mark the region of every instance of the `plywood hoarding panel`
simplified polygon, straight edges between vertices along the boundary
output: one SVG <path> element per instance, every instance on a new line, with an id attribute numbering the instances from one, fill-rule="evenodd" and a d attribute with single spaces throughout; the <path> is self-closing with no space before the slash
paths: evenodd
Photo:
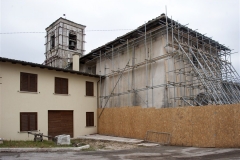
<path id="1" fill-rule="evenodd" d="M 208 147 L 240 147 L 240 104 L 236 104 L 234 105 L 227 105 L 190 107 L 168 108 L 154 109 L 156 108 L 127 107 L 106 108 L 103 113 L 100 119 L 98 119 L 99 126 L 99 133 L 101 134 L 144 139 L 147 131 L 162 132 L 166 132 L 171 133 L 172 136 L 170 145 L 185 146 Z M 151 140 L 158 141 L 165 136 L 160 136 L 156 137 L 156 134 L 149 135 Z M 99 109 L 99 114 L 102 109 Z"/>
<path id="2" fill-rule="evenodd" d="M 193 127 L 192 136 L 192 146 L 199 147 L 214 147 L 215 145 L 215 107 L 217 106 L 212 106 L 204 107 L 200 106 L 198 107 L 194 107 L 192 111 L 192 123 Z"/>
<path id="3" fill-rule="evenodd" d="M 239 149 L 240 145 L 240 105 L 235 105 L 233 106 L 234 118 L 234 147 L 238 147 Z"/>
<path id="4" fill-rule="evenodd" d="M 216 134 L 215 143 L 215 147 L 234 147 L 234 113 L 233 106 L 231 105 L 226 105 L 222 106 L 215 106 L 215 124 Z"/>
<path id="5" fill-rule="evenodd" d="M 192 108 L 194 107 L 183 107 L 179 108 L 174 108 L 172 111 L 172 132 L 172 136 L 171 143 L 172 145 L 183 146 L 192 146 L 192 126 L 191 122 L 192 114 Z"/>

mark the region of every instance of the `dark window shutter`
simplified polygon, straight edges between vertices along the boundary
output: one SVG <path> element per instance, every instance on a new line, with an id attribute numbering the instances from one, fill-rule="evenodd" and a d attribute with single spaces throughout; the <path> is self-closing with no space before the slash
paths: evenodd
<path id="1" fill-rule="evenodd" d="M 94 112 L 86 112 L 86 126 L 94 126 Z"/>
<path id="2" fill-rule="evenodd" d="M 29 129 L 30 131 L 35 130 L 37 130 L 37 113 L 30 113 L 29 116 Z"/>
<path id="3" fill-rule="evenodd" d="M 29 91 L 33 92 L 37 92 L 37 75 L 35 74 L 29 74 L 29 80 L 30 78 L 29 85 Z"/>
<path id="4" fill-rule="evenodd" d="M 86 112 L 86 126 L 89 126 L 89 119 L 88 121 L 89 117 L 88 112 Z"/>
<path id="5" fill-rule="evenodd" d="M 28 115 L 24 113 L 20 113 L 20 131 L 28 131 Z"/>
<path id="6" fill-rule="evenodd" d="M 23 112 L 21 113 L 20 114 L 20 131 L 28 131 L 37 130 L 37 113 L 35 112 Z"/>
<path id="7" fill-rule="evenodd" d="M 26 91 L 33 92 L 37 92 L 37 74 L 23 73 L 22 71 L 20 74 L 20 91 Z"/>
<path id="8" fill-rule="evenodd" d="M 63 78 L 62 81 L 62 94 L 68 94 L 68 79 Z"/>
<path id="9" fill-rule="evenodd" d="M 20 91 L 23 91 L 24 89 L 24 73 L 21 72 L 20 75 Z"/>
<path id="10" fill-rule="evenodd" d="M 55 77 L 55 93 L 60 94 L 68 94 L 68 79 L 64 78 L 61 78 Z"/>
<path id="11" fill-rule="evenodd" d="M 26 73 L 22 73 L 21 71 L 20 76 L 20 91 L 28 91 L 28 80 L 29 82 L 28 78 L 28 74 Z"/>
<path id="12" fill-rule="evenodd" d="M 91 112 L 90 117 L 90 126 L 94 126 L 94 112 Z"/>
<path id="13" fill-rule="evenodd" d="M 60 94 L 61 94 L 61 79 L 56 77 L 55 78 L 55 93 Z"/>
<path id="14" fill-rule="evenodd" d="M 86 96 L 94 96 L 94 89 L 93 86 L 94 88 L 94 83 L 92 82 L 90 82 L 86 81 Z"/>
<path id="15" fill-rule="evenodd" d="M 88 90 L 89 86 L 88 88 L 89 83 L 87 81 L 86 84 L 86 96 L 89 96 L 89 88 Z"/>

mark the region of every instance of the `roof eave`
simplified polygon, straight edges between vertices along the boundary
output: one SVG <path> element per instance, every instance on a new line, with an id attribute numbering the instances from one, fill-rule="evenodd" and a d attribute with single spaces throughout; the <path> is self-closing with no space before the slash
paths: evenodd
<path id="1" fill-rule="evenodd" d="M 15 64 L 27 65 L 33 67 L 38 67 L 42 69 L 45 69 L 58 71 L 67 72 L 75 74 L 87 76 L 99 78 L 102 77 L 104 78 L 104 76 L 96 75 L 83 72 L 78 71 L 70 70 L 54 67 L 44 65 L 30 62 L 23 61 L 11 59 L 6 58 L 2 57 L 0 57 L 0 62 L 9 62 Z"/>

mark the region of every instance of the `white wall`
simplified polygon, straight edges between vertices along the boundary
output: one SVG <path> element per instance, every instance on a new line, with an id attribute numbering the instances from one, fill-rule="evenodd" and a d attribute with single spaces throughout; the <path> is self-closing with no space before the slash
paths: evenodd
<path id="1" fill-rule="evenodd" d="M 46 69 L 42 69 L 35 67 L 25 66 L 18 64 L 14 64 L 6 62 L 0 62 L 0 74 L 2 78 L 2 84 L 0 84 L 0 137 L 7 139 L 20 139 L 22 140 L 33 139 L 32 135 L 29 136 L 25 133 L 20 133 L 20 112 L 38 112 L 38 130 L 46 135 L 48 134 L 48 110 L 74 110 L 74 137 L 82 135 L 91 134 L 97 132 L 97 84 L 98 78 L 96 78 L 51 70 Z M 38 93 L 20 93 L 20 72 L 34 73 L 38 75 Z M 69 92 L 70 95 L 54 95 L 54 77 L 68 78 Z M 85 97 L 85 81 L 90 81 L 94 82 L 94 97 Z M 94 112 L 94 123 L 95 127 L 86 127 L 86 112 Z"/>

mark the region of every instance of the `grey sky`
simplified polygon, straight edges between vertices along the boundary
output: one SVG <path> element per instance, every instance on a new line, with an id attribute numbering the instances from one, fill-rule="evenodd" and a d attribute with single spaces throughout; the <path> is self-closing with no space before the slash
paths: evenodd
<path id="1" fill-rule="evenodd" d="M 1 0 L 1 10 L 0 14 L 1 22 L 1 33 L 12 32 L 45 32 L 45 28 L 49 26 L 54 21 L 65 14 L 67 19 L 87 26 L 86 30 L 125 29 L 134 29 L 141 25 L 145 22 L 154 18 L 165 12 L 165 5 L 167 5 L 168 11 L 168 16 L 173 18 L 174 20 L 178 20 L 181 24 L 185 24 L 189 23 L 188 28 L 197 29 L 201 33 L 207 33 L 206 36 L 213 37 L 213 39 L 227 46 L 235 52 L 240 52 L 240 24 L 240 16 L 239 14 L 240 4 L 239 0 L 120 0 L 94 0 L 33 0 Z M 10 58 L 38 63 L 44 62 L 45 42 L 45 33 L 27 33 L 25 34 L 1 34 L 0 45 L 0 56 Z M 86 31 L 86 53 L 124 34 L 129 31 Z M 232 63 L 240 75 L 240 53 L 237 53 L 232 56 Z"/>

